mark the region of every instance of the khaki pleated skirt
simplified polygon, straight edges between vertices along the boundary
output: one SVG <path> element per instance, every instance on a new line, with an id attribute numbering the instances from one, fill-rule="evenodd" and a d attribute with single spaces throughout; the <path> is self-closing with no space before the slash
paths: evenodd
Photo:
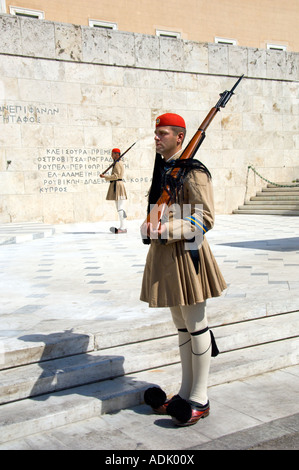
<path id="1" fill-rule="evenodd" d="M 106 200 L 114 200 L 127 199 L 127 195 L 124 182 L 122 181 L 110 181 L 110 182 L 106 198 Z"/>
<path id="2" fill-rule="evenodd" d="M 192 305 L 203 301 L 209 298 L 220 296 L 223 291 L 227 287 L 218 265 L 212 253 L 209 245 L 205 237 L 199 251 L 199 270 L 197 274 L 189 251 L 186 251 L 184 241 L 179 241 L 165 245 L 160 244 L 159 241 L 152 240 L 147 257 L 145 270 L 143 276 L 140 299 L 148 303 L 150 307 L 169 307 L 181 305 Z"/>

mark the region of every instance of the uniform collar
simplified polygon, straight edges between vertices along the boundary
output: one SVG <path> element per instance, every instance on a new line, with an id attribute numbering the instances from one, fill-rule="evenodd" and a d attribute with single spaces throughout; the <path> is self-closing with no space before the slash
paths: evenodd
<path id="1" fill-rule="evenodd" d="M 181 149 L 177 152 L 171 157 L 166 161 L 164 159 L 164 161 L 166 165 L 170 162 L 174 160 L 177 160 L 180 156 L 183 150 Z"/>

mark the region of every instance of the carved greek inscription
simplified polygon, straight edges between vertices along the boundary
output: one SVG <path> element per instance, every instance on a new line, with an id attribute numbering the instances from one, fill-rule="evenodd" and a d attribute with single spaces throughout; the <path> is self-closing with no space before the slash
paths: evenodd
<path id="1" fill-rule="evenodd" d="M 58 115 L 60 111 L 58 107 L 39 106 L 29 105 L 7 104 L 1 105 L 0 103 L 0 123 L 9 124 L 38 124 L 42 122 L 42 116 L 54 116 Z"/>
<path id="2" fill-rule="evenodd" d="M 42 175 L 42 184 L 39 189 L 39 193 L 61 193 L 82 190 L 87 185 L 91 186 L 106 185 L 110 183 L 103 178 L 100 178 L 100 174 L 112 164 L 111 149 L 85 148 L 46 148 L 44 156 L 40 156 L 37 160 L 37 169 Z M 148 177 L 124 177 L 125 184 L 142 183 L 149 183 L 152 179 Z M 123 162 L 125 169 L 129 169 L 129 161 L 124 158 Z"/>
<path id="3" fill-rule="evenodd" d="M 43 184 L 40 188 L 40 193 L 57 193 L 66 192 L 83 185 L 99 185 L 106 182 L 98 175 L 108 166 L 112 163 L 111 153 L 111 149 L 99 149 L 93 148 L 89 149 L 83 148 L 46 148 L 44 156 L 38 158 L 37 166 L 37 170 L 42 173 L 42 180 Z"/>

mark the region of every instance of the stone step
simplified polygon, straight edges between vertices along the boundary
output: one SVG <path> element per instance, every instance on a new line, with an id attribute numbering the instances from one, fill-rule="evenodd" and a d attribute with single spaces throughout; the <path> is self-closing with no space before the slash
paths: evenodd
<path id="1" fill-rule="evenodd" d="M 299 212 L 299 204 L 285 204 L 278 202 L 278 201 L 274 203 L 273 201 L 265 203 L 266 202 L 261 201 L 261 202 L 256 201 L 254 202 L 247 202 L 243 205 L 238 207 L 238 209 L 242 209 L 257 210 L 261 209 L 262 210 L 289 210 L 287 211 L 298 210 Z"/>
<path id="2" fill-rule="evenodd" d="M 269 184 L 268 186 L 257 192 L 255 196 L 251 197 L 250 201 L 246 201 L 243 205 L 232 211 L 233 214 L 243 214 L 266 215 L 299 216 L 299 186 L 292 186 L 279 187 Z"/>
<path id="3" fill-rule="evenodd" d="M 293 203 L 289 201 L 282 201 L 278 200 L 274 201 L 272 200 L 268 201 L 259 200 L 255 201 L 251 201 L 247 202 L 242 206 L 239 207 L 251 206 L 253 207 L 257 206 L 258 207 L 260 206 L 267 207 L 275 209 L 275 208 L 282 209 L 299 210 L 299 202 L 297 203 Z"/>
<path id="4" fill-rule="evenodd" d="M 289 197 L 290 198 L 293 200 L 293 198 L 298 198 L 298 194 L 292 193 L 284 193 L 274 192 L 268 193 L 261 191 L 257 191 L 256 196 L 256 197 L 260 198 L 261 197 L 274 197 L 277 199 Z"/>
<path id="5" fill-rule="evenodd" d="M 19 338 L 6 339 L 2 346 L 3 347 L 0 364 L 0 370 L 11 368 L 68 356 L 80 354 L 94 350 L 94 335 L 78 331 L 66 331 L 64 332 L 55 332 L 48 334 L 31 334 L 23 336 Z"/>
<path id="6" fill-rule="evenodd" d="M 0 406 L 1 425 L 0 430 L 0 442 L 2 443 L 30 435 L 46 431 L 71 423 L 79 421 L 103 414 L 138 405 L 142 403 L 144 390 L 152 385 L 159 385 L 170 395 L 177 393 L 181 375 L 180 363 L 131 374 L 126 376 L 82 386 L 34 398 L 30 398 Z M 299 338 L 292 338 L 223 353 L 212 359 L 209 381 L 210 386 L 237 380 L 297 364 L 299 359 Z M 247 328 L 254 331 L 257 339 L 259 335 L 253 324 Z"/>
<path id="7" fill-rule="evenodd" d="M 98 322 L 89 324 L 84 328 L 48 333 L 34 333 L 17 338 L 7 338 L 2 343 L 0 351 L 0 370 L 57 359 L 70 356 L 117 347 L 176 334 L 175 328 L 168 312 L 166 316 L 153 311 L 151 319 L 146 320 L 142 319 L 134 321 L 134 329 L 128 321 L 109 322 L 101 322 L 100 329 Z M 247 320 L 260 318 L 264 314 L 250 303 L 242 302 L 242 306 L 238 306 L 237 310 L 230 308 L 220 312 L 217 306 L 211 303 L 209 307 L 210 328 Z M 277 312 L 271 309 L 270 315 L 275 315 L 284 312 Z"/>
<path id="8" fill-rule="evenodd" d="M 23 399 L 29 396 L 36 396 L 81 385 L 110 379 L 147 368 L 160 366 L 178 361 L 174 337 L 166 337 L 141 343 L 87 353 L 25 366 L 0 371 L 0 403 Z"/>
<path id="9" fill-rule="evenodd" d="M 281 195 L 277 196 L 270 194 L 272 195 L 264 195 L 262 192 L 261 195 L 258 196 L 254 196 L 250 198 L 250 201 L 274 201 L 278 200 L 282 203 L 283 201 L 287 201 L 285 202 L 288 203 L 288 201 L 292 201 L 296 202 L 299 201 L 299 195 Z"/>
<path id="10" fill-rule="evenodd" d="M 102 349 L 72 356 L 6 369 L 0 371 L 0 403 L 2 404 L 26 398 L 30 396 L 37 396 L 70 388 L 81 385 L 110 379 L 179 362 L 176 334 L 106 349 Z M 220 351 L 226 352 L 278 340 L 294 337 L 299 329 L 299 311 L 285 314 L 275 315 L 229 325 L 215 327 L 213 329 Z"/>
<path id="11" fill-rule="evenodd" d="M 295 194 L 293 193 L 299 192 L 299 186 L 295 186 L 291 187 L 292 186 L 284 187 L 272 186 L 268 186 L 262 189 L 262 193 L 271 193 L 275 192 L 283 194 L 282 195 L 286 193 Z"/>
<path id="12" fill-rule="evenodd" d="M 172 320 L 158 320 L 150 323 L 141 321 L 139 326 L 136 320 L 134 328 L 130 328 L 127 323 L 122 324 L 119 321 L 116 325 L 110 322 L 102 322 L 100 331 L 98 331 L 99 325 L 88 325 L 87 329 L 96 333 L 87 333 L 85 329 L 80 329 L 61 332 L 55 332 L 48 334 L 36 333 L 12 339 L 6 339 L 2 346 L 3 350 L 0 350 L 1 355 L 0 370 L 61 358 L 124 345 L 175 334 L 176 332 Z"/>
<path id="13" fill-rule="evenodd" d="M 276 210 L 274 209 L 272 210 L 268 208 L 262 209 L 255 208 L 251 209 L 246 209 L 244 205 L 241 209 L 236 209 L 231 212 L 234 214 L 244 214 L 265 215 L 272 215 L 293 216 L 299 216 L 299 210 Z"/>
<path id="14" fill-rule="evenodd" d="M 24 222 L 22 223 L 9 223 L 1 225 L 0 234 L 0 245 L 20 243 L 37 239 L 51 237 L 55 233 L 55 229 L 51 226 L 46 224 L 33 222 Z"/>
<path id="15" fill-rule="evenodd" d="M 263 189 L 262 191 L 257 191 L 256 196 L 260 197 L 260 196 L 264 197 L 265 196 L 274 196 L 279 198 L 288 196 L 289 197 L 297 197 L 299 192 L 297 191 L 291 192 L 287 192 L 289 191 L 284 192 L 276 190 L 272 189 L 274 190 L 266 189 L 268 190 Z"/>

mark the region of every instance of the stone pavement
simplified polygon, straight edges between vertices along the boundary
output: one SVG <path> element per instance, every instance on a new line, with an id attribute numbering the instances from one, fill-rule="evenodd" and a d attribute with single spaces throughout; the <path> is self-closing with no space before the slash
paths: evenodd
<path id="1" fill-rule="evenodd" d="M 7 224 L 0 226 L 0 277 L 1 281 L 0 330 L 0 356 L 25 343 L 31 334 L 49 335 L 53 332 L 80 329 L 110 331 L 121 326 L 129 332 L 131 327 L 151 324 L 169 318 L 169 309 L 150 309 L 139 300 L 140 285 L 148 246 L 142 244 L 139 235 L 140 221 L 128 221 L 128 234 L 112 235 L 108 229 L 114 222 L 62 225 L 50 227 L 39 224 Z M 134 450 L 141 449 L 162 450 L 259 448 L 283 445 L 298 449 L 299 415 L 298 393 L 299 369 L 294 350 L 294 364 L 290 367 L 211 387 L 209 393 L 211 404 L 211 416 L 192 427 L 181 429 L 174 428 L 169 418 L 155 416 L 143 405 L 113 413 L 95 417 L 0 445 L 0 449 L 69 449 Z M 214 229 L 207 236 L 215 256 L 229 287 L 221 297 L 208 301 L 208 313 L 216 323 L 221 324 L 221 316 L 229 314 L 237 321 L 245 320 L 249 310 L 252 317 L 299 311 L 298 289 L 299 285 L 299 218 L 293 217 L 241 215 L 218 215 Z"/>
<path id="2" fill-rule="evenodd" d="M 27 333 L 42 332 L 62 331 L 79 326 L 97 323 L 111 322 L 136 321 L 143 325 L 147 320 L 154 321 L 162 316 L 169 317 L 168 309 L 153 310 L 139 300 L 141 280 L 148 247 L 142 244 L 139 235 L 140 221 L 128 221 L 129 229 L 127 234 L 116 235 L 109 232 L 109 227 L 116 222 L 103 222 L 87 224 L 60 225 L 52 227 L 30 224 L 10 224 L 0 225 L 0 257 L 1 301 L 0 310 L 1 320 L 0 339 L 16 338 Z M 214 229 L 207 234 L 211 247 L 228 285 L 223 296 L 209 301 L 210 309 L 219 306 L 220 316 L 236 307 L 240 319 L 250 304 L 250 310 L 266 314 L 299 310 L 298 290 L 299 286 L 299 217 L 239 215 L 218 215 Z M 54 228 L 56 236 L 51 236 Z"/>

